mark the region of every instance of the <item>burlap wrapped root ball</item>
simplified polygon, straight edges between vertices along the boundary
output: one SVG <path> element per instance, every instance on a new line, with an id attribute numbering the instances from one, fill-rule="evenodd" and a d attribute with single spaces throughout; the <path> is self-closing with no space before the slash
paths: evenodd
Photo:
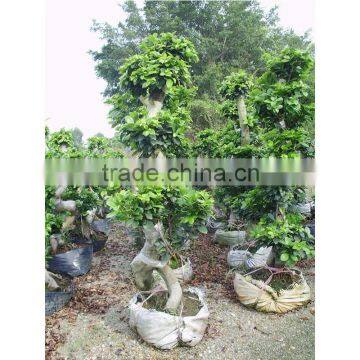
<path id="1" fill-rule="evenodd" d="M 270 265 L 274 259 L 274 253 L 272 247 L 262 247 L 257 250 L 254 254 L 246 250 L 238 249 L 238 247 L 234 245 L 228 253 L 227 258 L 227 262 L 230 267 L 236 269 L 243 268 L 247 269 L 251 269 L 265 266 Z"/>
<path id="2" fill-rule="evenodd" d="M 215 234 L 214 241 L 220 245 L 225 246 L 232 246 L 236 245 L 241 244 L 245 241 L 246 237 L 246 232 L 244 231 L 225 231 L 220 229 L 215 232 Z"/>
<path id="3" fill-rule="evenodd" d="M 256 309 L 257 311 L 264 312 L 285 313 L 303 306 L 309 302 L 310 298 L 310 289 L 301 272 L 292 268 L 294 281 L 290 288 L 276 291 L 270 286 L 265 284 L 264 281 L 254 279 L 251 275 L 244 276 L 238 273 L 235 273 L 234 282 L 234 288 L 239 300 L 244 305 Z"/>
<path id="4" fill-rule="evenodd" d="M 168 350 L 180 345 L 192 347 L 198 344 L 202 339 L 208 323 L 209 311 L 204 299 L 204 294 L 200 289 L 192 287 L 183 292 L 186 295 L 194 297 L 199 301 L 200 310 L 195 315 L 191 316 L 174 315 L 153 309 L 148 309 L 144 307 L 144 295 L 140 294 L 135 295 L 130 302 L 129 307 L 130 317 L 129 321 L 130 327 L 134 329 L 143 340 L 154 347 L 164 350 Z"/>

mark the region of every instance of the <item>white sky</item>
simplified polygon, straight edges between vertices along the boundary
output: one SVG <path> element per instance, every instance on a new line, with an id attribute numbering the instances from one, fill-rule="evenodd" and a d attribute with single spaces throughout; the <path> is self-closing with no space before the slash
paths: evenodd
<path id="1" fill-rule="evenodd" d="M 109 107 L 103 103 L 102 93 L 106 85 L 105 81 L 96 77 L 92 58 L 87 52 L 91 49 L 100 49 L 103 42 L 98 39 L 98 34 L 90 31 L 92 19 L 116 25 L 125 16 L 119 6 L 120 0 L 47 0 L 46 57 L 46 122 L 52 131 L 58 130 L 62 127 L 68 128 L 79 127 L 86 138 L 100 132 L 107 136 L 111 136 L 115 133 L 108 123 L 107 116 Z M 280 25 L 293 29 L 300 34 L 313 27 L 314 21 L 314 0 L 259 0 L 266 10 L 275 5 L 279 6 Z M 142 4 L 141 0 L 136 1 Z"/>

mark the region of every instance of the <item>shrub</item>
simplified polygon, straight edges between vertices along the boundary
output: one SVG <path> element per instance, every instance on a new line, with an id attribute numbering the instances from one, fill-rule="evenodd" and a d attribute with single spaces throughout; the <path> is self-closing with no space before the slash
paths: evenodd
<path id="1" fill-rule="evenodd" d="M 311 243 L 314 239 L 310 232 L 310 230 L 302 225 L 303 218 L 298 214 L 288 214 L 285 216 L 276 218 L 267 216 L 263 217 L 251 232 L 251 236 L 257 241 L 257 247 L 266 246 L 272 246 L 275 251 L 276 259 L 280 262 L 287 266 L 292 266 L 298 261 L 314 256 L 314 249 Z"/>

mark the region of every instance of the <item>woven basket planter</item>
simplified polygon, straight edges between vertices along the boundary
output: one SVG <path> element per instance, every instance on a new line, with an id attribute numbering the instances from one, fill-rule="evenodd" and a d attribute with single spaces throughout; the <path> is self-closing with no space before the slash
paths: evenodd
<path id="1" fill-rule="evenodd" d="M 130 316 L 129 321 L 130 327 L 134 329 L 143 340 L 154 347 L 164 350 L 169 350 L 179 345 L 189 346 L 192 347 L 198 344 L 202 339 L 208 323 L 209 312 L 202 291 L 197 288 L 190 288 L 183 293 L 195 298 L 199 303 L 199 308 L 194 315 L 190 316 L 174 315 L 153 309 L 149 309 L 143 306 L 146 302 L 146 296 L 140 293 L 135 295 L 129 303 L 129 308 Z"/>
<path id="2" fill-rule="evenodd" d="M 264 281 L 252 279 L 254 278 L 250 275 L 244 276 L 238 273 L 235 274 L 234 283 L 234 288 L 240 302 L 245 306 L 253 308 L 257 311 L 271 313 L 285 313 L 303 306 L 309 302 L 310 298 L 310 289 L 301 272 L 297 270 L 292 269 L 293 275 L 293 283 L 289 289 L 284 289 L 276 292 L 271 286 L 265 284 Z"/>

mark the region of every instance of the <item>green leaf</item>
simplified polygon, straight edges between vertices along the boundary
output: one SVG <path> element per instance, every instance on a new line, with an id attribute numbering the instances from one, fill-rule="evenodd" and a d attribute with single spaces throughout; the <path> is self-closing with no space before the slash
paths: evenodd
<path id="1" fill-rule="evenodd" d="M 281 261 L 286 262 L 289 260 L 289 254 L 287 253 L 282 253 L 280 259 Z"/>
<path id="2" fill-rule="evenodd" d="M 202 226 L 204 225 L 200 226 L 197 228 L 200 233 L 207 234 L 208 230 L 207 230 L 206 226 Z"/>
<path id="3" fill-rule="evenodd" d="M 166 82 L 166 86 L 169 90 L 173 85 L 173 80 L 171 79 L 167 79 Z"/>

